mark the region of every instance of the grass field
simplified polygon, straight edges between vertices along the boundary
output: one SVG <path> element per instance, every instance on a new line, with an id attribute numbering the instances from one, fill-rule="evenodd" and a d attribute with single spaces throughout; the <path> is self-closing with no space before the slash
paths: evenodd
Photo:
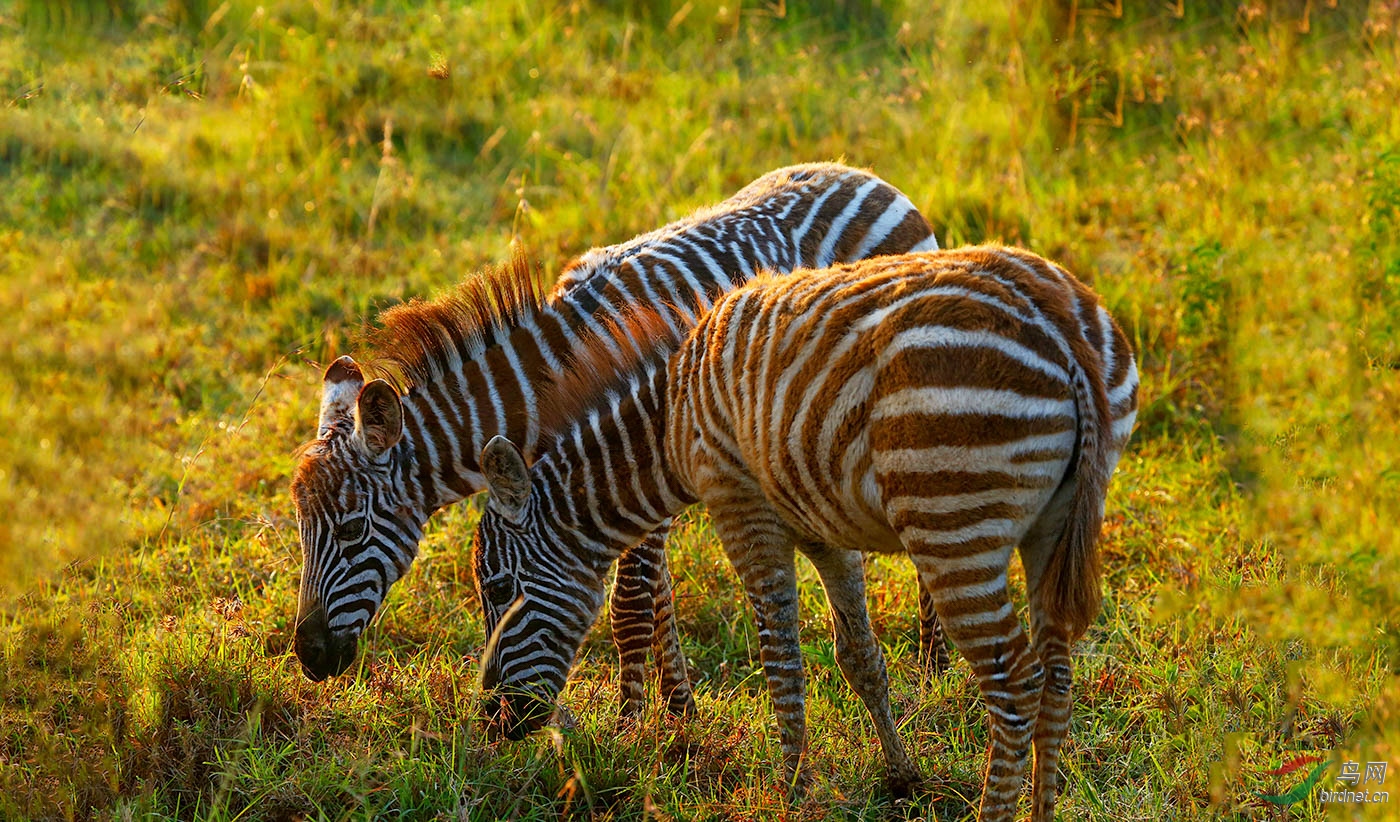
<path id="1" fill-rule="evenodd" d="M 829 158 L 872 168 L 919 204 L 946 247 L 990 239 L 1018 243 L 1058 260 L 1094 284 L 1133 340 L 1145 378 L 1139 428 L 1109 491 L 1104 610 L 1078 649 L 1076 714 L 1063 760 L 1062 820 L 1400 818 L 1400 331 L 1400 6 L 1391 0 L 938 3 L 892 0 L 789 2 L 601 0 L 401 4 L 230 0 L 23 0 L 0 8 L 0 722 L 0 819 L 759 818 L 972 819 L 987 732 L 967 665 L 925 687 L 915 673 L 915 590 L 906 560 L 878 564 L 871 608 L 892 663 L 894 706 L 931 785 L 911 803 L 895 805 L 882 785 L 880 752 L 864 710 L 839 676 L 815 574 L 803 571 L 815 790 L 805 805 L 786 807 L 752 619 L 701 511 L 690 514 L 672 554 L 683 640 L 698 686 L 699 718 L 617 727 L 615 664 L 605 624 L 595 630 L 565 700 L 579 724 L 519 743 L 487 744 L 473 711 L 481 628 L 466 549 L 476 516 L 469 503 L 434 518 L 412 574 L 394 589 L 351 674 L 319 686 L 303 679 L 289 646 L 300 559 L 288 489 L 293 449 L 313 435 L 322 365 L 357 346 L 380 308 L 440 291 L 521 243 L 552 273 L 587 247 L 617 242 L 727 196 L 764 170 Z M 1388 762 L 1389 803 L 1325 806 L 1312 790 L 1287 807 L 1259 799 L 1301 786 L 1307 771 L 1265 773 L 1313 751 L 1332 758 L 1322 788 L 1349 762 Z"/>

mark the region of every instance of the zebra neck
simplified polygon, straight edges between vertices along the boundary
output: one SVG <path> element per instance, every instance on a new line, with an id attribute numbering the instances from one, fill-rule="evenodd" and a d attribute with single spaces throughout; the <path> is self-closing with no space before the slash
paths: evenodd
<path id="1" fill-rule="evenodd" d="M 521 323 L 502 338 L 472 356 L 441 365 L 438 378 L 412 387 L 402 398 L 405 411 L 405 433 L 401 444 L 404 481 L 412 497 L 421 501 L 428 513 L 455 503 L 486 488 L 479 461 L 482 448 L 493 436 L 506 436 L 529 453 L 538 445 L 538 392 L 558 368 L 563 354 L 542 328 L 564 326 L 568 318 L 537 316 Z"/>
<path id="2" fill-rule="evenodd" d="M 665 377 L 664 363 L 634 378 L 622 392 L 609 392 L 605 401 L 577 418 L 534 465 L 535 494 L 554 508 L 552 514 L 559 526 L 598 546 L 608 562 L 695 501 L 680 489 L 662 448 L 664 416 L 663 402 Z"/>
<path id="3" fill-rule="evenodd" d="M 606 334 L 609 322 L 621 319 L 625 305 L 650 305 L 664 311 L 677 334 L 692 324 L 695 301 L 709 302 L 717 292 L 733 286 L 724 271 L 736 271 L 736 279 L 745 279 L 759 263 L 775 263 L 781 268 L 793 267 L 795 254 L 774 239 L 782 236 L 775 230 L 737 242 L 762 222 L 746 211 L 742 220 L 735 214 L 714 215 L 691 231 L 708 230 L 703 244 L 698 237 L 651 235 L 646 242 L 590 253 L 583 259 L 594 272 L 570 283 L 531 315 L 480 347 L 436 364 L 436 377 L 413 386 L 403 398 L 405 414 L 404 478 L 412 497 L 421 501 L 430 513 L 485 489 L 478 456 L 492 436 L 505 436 L 528 453 L 539 453 L 539 399 L 542 389 L 567 367 L 583 339 Z M 626 341 L 611 342 L 616 358 L 625 357 Z M 695 259 L 708 243 L 715 254 Z M 772 259 L 764 257 L 759 247 L 767 248 Z"/>

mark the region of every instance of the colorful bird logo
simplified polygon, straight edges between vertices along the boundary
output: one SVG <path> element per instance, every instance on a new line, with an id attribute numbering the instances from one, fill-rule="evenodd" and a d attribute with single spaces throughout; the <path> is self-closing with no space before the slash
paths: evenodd
<path id="1" fill-rule="evenodd" d="M 1262 801 L 1279 806 L 1290 806 L 1305 799 L 1312 790 L 1323 778 L 1331 763 L 1330 757 L 1320 754 L 1299 756 L 1276 769 L 1264 772 L 1266 775 L 1278 777 L 1286 776 L 1310 764 L 1317 763 L 1308 774 L 1305 780 L 1282 794 L 1264 794 L 1256 792 L 1256 796 Z"/>

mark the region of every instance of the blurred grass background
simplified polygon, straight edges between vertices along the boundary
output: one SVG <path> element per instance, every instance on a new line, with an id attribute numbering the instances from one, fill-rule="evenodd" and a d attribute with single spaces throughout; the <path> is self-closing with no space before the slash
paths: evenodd
<path id="1" fill-rule="evenodd" d="M 589 246 L 618 242 L 725 196 L 780 164 L 835 158 L 870 168 L 905 191 L 933 222 L 945 247 L 996 239 L 1054 257 L 1093 283 L 1133 338 L 1145 376 L 1139 429 L 1109 494 L 1105 612 L 1082 645 L 1062 819 L 1312 819 L 1328 814 L 1315 797 L 1283 809 L 1258 800 L 1300 780 L 1264 774 L 1301 750 L 1400 767 L 1400 550 L 1392 520 L 1400 505 L 1400 5 L 1391 0 L 931 3 L 903 0 L 368 3 L 214 0 L 23 0 L 0 8 L 0 795 L 0 818 L 819 818 L 972 818 L 979 791 L 986 723 L 966 667 L 925 688 L 913 673 L 914 589 L 905 562 L 879 564 L 872 605 L 894 669 L 894 700 L 933 787 L 911 805 L 894 806 L 878 784 L 880 757 L 863 710 L 836 673 L 821 595 L 809 573 L 804 590 L 817 794 L 789 810 L 774 783 L 777 743 L 757 664 L 754 628 L 702 514 L 690 519 L 674 558 L 685 647 L 699 681 L 702 717 L 685 728 L 660 719 L 615 731 L 615 665 L 604 630 L 596 632 L 568 698 L 580 728 L 515 745 L 487 746 L 470 715 L 480 631 L 465 548 L 475 517 L 468 505 L 434 519 L 415 570 L 391 595 L 355 676 L 319 687 L 303 681 L 288 651 L 299 556 L 287 487 L 293 449 L 313 433 L 321 364 L 350 351 L 380 308 L 440 290 L 521 242 L 552 272 Z M 1400 798 L 1384 806 L 1333 807 L 1331 817 L 1400 818 Z"/>

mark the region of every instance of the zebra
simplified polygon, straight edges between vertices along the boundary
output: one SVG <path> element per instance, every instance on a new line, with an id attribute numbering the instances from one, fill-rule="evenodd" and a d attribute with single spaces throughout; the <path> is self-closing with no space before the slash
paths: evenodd
<path id="1" fill-rule="evenodd" d="M 716 296 L 761 270 L 784 270 L 938 246 L 930 225 L 902 192 L 868 172 L 829 162 L 784 167 L 761 176 L 726 201 L 625 243 L 587 252 L 566 268 L 548 295 L 522 258 L 467 280 L 440 300 L 412 302 L 387 310 L 372 346 L 407 382 L 403 395 L 384 379 L 366 380 L 364 369 L 350 357 L 339 358 L 325 370 L 316 439 L 301 449 L 291 485 L 304 561 L 293 645 L 305 676 L 316 681 L 343 673 L 355 659 L 357 642 L 393 583 L 409 570 L 428 518 L 435 512 L 485 488 L 477 457 L 486 441 L 500 433 L 531 448 L 539 437 L 536 409 L 540 388 L 553 373 L 568 369 L 577 343 L 633 305 L 661 310 L 675 328 L 689 327 Z M 687 714 L 695 705 L 674 625 L 670 578 L 663 549 L 670 522 L 658 522 L 649 536 L 620 559 L 612 604 L 614 639 L 620 656 L 621 712 L 625 718 L 644 709 L 644 671 L 649 645 L 654 650 L 663 698 L 672 713 Z M 936 621 L 923 632 L 937 636 Z"/>
<path id="2" fill-rule="evenodd" d="M 824 271 L 760 277 L 722 297 L 677 348 L 670 325 L 640 314 L 611 334 L 644 341 L 618 362 L 606 338 L 592 345 L 587 369 L 556 382 L 547 395 L 532 466 L 512 441 L 495 436 L 480 456 L 490 496 L 474 537 L 473 561 L 489 636 L 480 673 L 492 735 L 523 738 L 546 717 L 602 604 L 604 573 L 618 553 L 690 504 L 702 502 L 757 615 L 762 664 L 777 717 L 789 788 L 800 794 L 811 781 L 805 754 L 805 683 L 799 641 L 794 549 L 817 568 L 832 612 L 838 665 L 874 719 L 894 793 L 905 794 L 921 779 L 891 720 L 886 667 L 866 610 L 863 553 L 907 551 L 947 633 L 978 678 L 991 729 L 980 820 L 1012 819 L 1030 746 L 1035 747 L 1033 820 L 1051 820 L 1057 787 L 1057 760 L 1071 712 L 1071 643 L 1085 632 L 1100 607 L 1098 543 L 1107 483 L 1131 432 L 1137 409 L 1137 368 L 1125 336 L 1089 289 L 1063 269 L 1023 250 L 989 246 L 867 260 Z M 1008 564 L 1017 546 L 1027 575 L 1032 639 L 1029 643 L 1007 595 Z"/>

